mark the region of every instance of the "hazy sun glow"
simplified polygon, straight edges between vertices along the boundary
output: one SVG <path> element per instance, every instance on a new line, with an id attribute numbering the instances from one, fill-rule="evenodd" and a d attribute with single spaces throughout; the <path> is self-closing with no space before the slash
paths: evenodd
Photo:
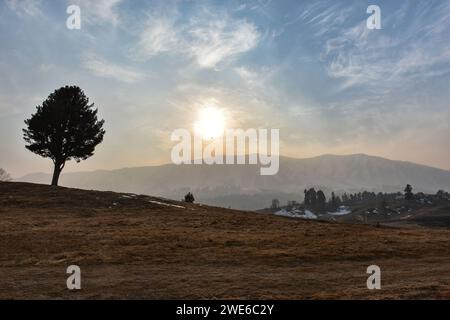
<path id="1" fill-rule="evenodd" d="M 205 139 L 214 139 L 223 136 L 225 128 L 225 118 L 222 110 L 215 106 L 208 106 L 203 108 L 199 111 L 198 118 L 194 125 L 194 129 L 196 134 L 201 136 Z"/>

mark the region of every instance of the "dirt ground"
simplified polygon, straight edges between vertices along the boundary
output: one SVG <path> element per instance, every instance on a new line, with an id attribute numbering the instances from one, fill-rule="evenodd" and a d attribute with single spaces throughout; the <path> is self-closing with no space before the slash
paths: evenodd
<path id="1" fill-rule="evenodd" d="M 437 229 L 381 227 L 301 220 L 176 202 L 169 200 L 107 192 L 89 191 L 20 183 L 0 183 L 0 299 L 226 299 L 446 299 L 450 298 L 450 231 Z M 82 273 L 82 291 L 69 291 L 66 286 L 66 268 L 70 265 L 79 265 Z M 381 290 L 368 290 L 366 268 L 370 265 L 378 265 L 381 269 Z"/>

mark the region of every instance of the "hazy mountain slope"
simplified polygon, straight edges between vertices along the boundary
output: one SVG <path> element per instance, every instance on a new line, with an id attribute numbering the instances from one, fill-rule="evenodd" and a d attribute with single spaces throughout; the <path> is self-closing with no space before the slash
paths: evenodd
<path id="1" fill-rule="evenodd" d="M 256 209 L 268 206 L 272 198 L 277 197 L 283 202 L 289 200 L 301 200 L 304 188 L 314 186 L 323 188 L 328 192 L 332 190 L 337 192 L 367 190 L 391 192 L 402 191 L 407 183 L 412 184 L 416 191 L 435 192 L 439 189 L 450 189 L 450 171 L 438 169 L 406 162 L 388 160 L 383 158 L 363 155 L 337 156 L 326 155 L 313 158 L 305 159 L 280 158 L 280 173 L 275 176 L 259 176 L 259 166 L 245 165 L 193 165 L 177 166 L 172 164 L 160 166 L 119 169 L 120 170 L 70 173 L 62 175 L 60 185 L 85 189 L 108 190 L 149 194 L 179 199 L 188 191 L 193 191 L 197 200 L 210 204 L 243 209 Z M 23 177 L 19 181 L 42 183 L 48 183 L 52 177 L 46 174 L 33 174 Z"/>

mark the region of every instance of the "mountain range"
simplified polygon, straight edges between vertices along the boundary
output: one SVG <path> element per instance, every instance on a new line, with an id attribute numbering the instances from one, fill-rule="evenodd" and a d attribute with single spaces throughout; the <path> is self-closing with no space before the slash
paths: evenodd
<path id="1" fill-rule="evenodd" d="M 273 198 L 278 198 L 282 204 L 290 200 L 302 201 L 304 188 L 312 187 L 321 188 L 328 196 L 333 190 L 338 194 L 345 192 L 358 192 L 364 190 L 378 192 L 402 192 L 406 184 L 412 184 L 415 192 L 436 193 L 439 189 L 450 190 L 450 171 L 417 164 L 361 154 L 340 156 L 336 155 L 324 155 L 312 158 L 300 159 L 281 157 L 279 173 L 274 176 L 261 176 L 258 165 L 178 165 L 170 164 L 166 165 L 70 173 L 62 174 L 59 185 L 77 188 L 126 192 L 151 195 L 180 200 L 188 191 L 192 191 L 197 201 L 206 204 L 237 209 L 252 210 L 268 207 Z M 51 174 L 33 173 L 16 180 L 18 181 L 48 184 L 51 179 Z"/>

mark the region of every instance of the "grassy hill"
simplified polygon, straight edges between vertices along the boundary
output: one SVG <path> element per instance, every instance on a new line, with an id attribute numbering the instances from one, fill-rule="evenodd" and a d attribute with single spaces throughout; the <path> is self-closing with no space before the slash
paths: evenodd
<path id="1" fill-rule="evenodd" d="M 450 298 L 450 231 L 437 229 L 380 227 L 329 222 L 311 221 L 183 203 L 165 199 L 127 194 L 61 188 L 23 183 L 0 183 L 0 298 L 67 298 L 71 299 L 88 298 L 95 299 L 106 298 L 195 299 L 224 298 L 282 299 L 403 298 Z M 73 264 L 80 265 L 82 272 L 82 290 L 73 292 L 66 289 L 66 267 Z M 366 267 L 374 264 L 380 266 L 382 271 L 382 290 L 372 292 L 366 288 Z"/>

